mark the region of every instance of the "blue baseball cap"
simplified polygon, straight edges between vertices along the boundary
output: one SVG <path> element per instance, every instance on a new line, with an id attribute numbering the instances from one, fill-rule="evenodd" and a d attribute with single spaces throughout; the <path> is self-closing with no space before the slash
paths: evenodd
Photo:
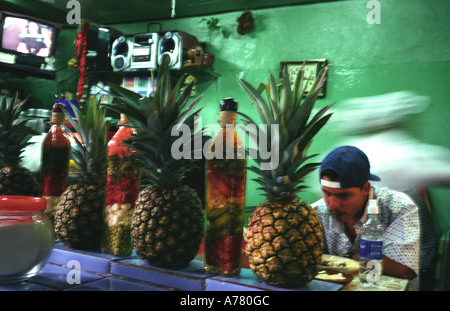
<path id="1" fill-rule="evenodd" d="M 338 182 L 321 180 L 321 185 L 327 186 L 333 188 L 339 188 L 343 189 L 353 187 L 358 187 L 365 183 L 367 180 L 378 181 L 382 180 L 377 176 L 370 173 L 370 164 L 367 155 L 362 151 L 356 147 L 347 145 L 338 147 L 332 150 L 323 160 L 319 170 L 319 177 L 324 170 L 332 170 L 338 175 Z"/>

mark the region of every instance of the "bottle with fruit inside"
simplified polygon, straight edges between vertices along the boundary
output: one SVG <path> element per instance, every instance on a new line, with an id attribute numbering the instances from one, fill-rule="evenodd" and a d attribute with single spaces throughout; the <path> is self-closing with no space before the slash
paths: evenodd
<path id="1" fill-rule="evenodd" d="M 59 106 L 55 103 L 52 109 L 51 128 L 43 140 L 41 154 L 41 169 L 40 174 L 41 196 L 47 200 L 47 207 L 45 212 L 48 218 L 53 222 L 54 217 L 59 199 L 66 187 L 67 179 L 68 175 L 71 147 L 70 141 L 66 130 L 63 125 L 65 120 L 64 114 Z"/>
<path id="2" fill-rule="evenodd" d="M 220 102 L 220 121 L 221 129 L 213 139 L 209 149 L 212 155 L 206 156 L 206 198 L 205 221 L 205 243 L 204 247 L 205 257 L 205 270 L 211 273 L 227 276 L 234 276 L 240 274 L 243 234 L 243 224 L 246 178 L 246 157 L 243 145 L 235 130 L 235 124 L 237 108 L 237 102 L 231 98 L 226 98 Z"/>
<path id="3" fill-rule="evenodd" d="M 140 173 L 136 162 L 131 156 L 131 151 L 129 147 L 124 144 L 124 140 L 131 137 L 133 132 L 132 128 L 125 125 L 129 123 L 125 115 L 121 115 L 118 130 L 111 139 L 108 144 L 108 163 L 106 187 L 106 194 L 102 243 L 102 252 L 111 254 L 117 256 L 130 256 L 132 249 L 132 241 L 131 234 L 134 205 L 136 199 L 139 191 L 140 179 Z"/>

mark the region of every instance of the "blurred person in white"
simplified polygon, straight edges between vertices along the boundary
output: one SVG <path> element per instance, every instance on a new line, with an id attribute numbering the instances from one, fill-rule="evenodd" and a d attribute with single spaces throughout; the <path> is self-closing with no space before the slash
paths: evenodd
<path id="1" fill-rule="evenodd" d="M 402 128 L 402 124 L 412 115 L 424 112 L 430 104 L 430 97 L 420 96 L 408 90 L 376 96 L 350 99 L 339 103 L 340 110 L 344 113 L 336 114 L 329 120 L 336 123 L 336 129 L 347 138 L 338 145 L 347 144 L 353 145 L 364 151 L 371 161 L 371 167 L 381 179 L 380 186 L 385 186 L 398 191 L 407 191 L 414 187 L 432 185 L 450 185 L 450 150 L 442 146 L 433 145 L 422 143 Z"/>
<path id="2" fill-rule="evenodd" d="M 416 280 L 417 284 L 412 284 L 411 288 L 423 290 L 431 290 L 433 285 L 434 271 L 436 256 L 436 240 L 432 217 L 429 207 L 419 192 L 432 185 L 450 185 L 450 149 L 441 146 L 426 144 L 421 142 L 403 129 L 402 123 L 413 115 L 424 112 L 429 106 L 431 101 L 429 97 L 421 96 L 409 91 L 401 91 L 375 96 L 349 99 L 339 103 L 341 114 L 336 113 L 330 121 L 345 139 L 338 143 L 356 146 L 364 152 L 370 160 L 371 169 L 382 179 L 377 183 L 377 187 L 385 187 L 406 193 L 413 199 L 419 209 L 420 226 L 421 236 L 419 266 L 419 276 Z"/>

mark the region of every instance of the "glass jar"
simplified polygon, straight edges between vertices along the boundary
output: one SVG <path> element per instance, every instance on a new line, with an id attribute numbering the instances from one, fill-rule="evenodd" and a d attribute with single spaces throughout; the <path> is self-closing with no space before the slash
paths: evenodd
<path id="1" fill-rule="evenodd" d="M 45 213 L 47 203 L 44 198 L 20 196 L 0 196 L 0 283 L 5 282 L 17 282 L 25 280 L 37 274 L 46 263 L 52 250 L 54 241 L 54 236 L 52 226 L 49 219 Z"/>

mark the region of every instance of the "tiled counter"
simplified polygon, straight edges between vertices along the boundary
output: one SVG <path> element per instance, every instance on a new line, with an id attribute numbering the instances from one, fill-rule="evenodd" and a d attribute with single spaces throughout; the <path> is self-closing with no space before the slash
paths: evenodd
<path id="1" fill-rule="evenodd" d="M 115 257 L 107 254 L 73 250 L 57 242 L 54 248 L 48 262 L 38 274 L 27 281 L 14 284 L 0 284 L 0 290 L 66 291 L 175 291 L 282 291 L 292 290 L 307 291 L 335 291 L 340 289 L 341 285 L 315 280 L 300 288 L 294 289 L 287 289 L 268 285 L 258 281 L 251 270 L 243 269 L 238 277 L 226 277 L 216 276 L 206 273 L 203 268 L 203 261 L 194 259 L 187 268 L 180 270 L 171 270 L 155 267 L 150 265 L 136 256 L 124 257 Z"/>

